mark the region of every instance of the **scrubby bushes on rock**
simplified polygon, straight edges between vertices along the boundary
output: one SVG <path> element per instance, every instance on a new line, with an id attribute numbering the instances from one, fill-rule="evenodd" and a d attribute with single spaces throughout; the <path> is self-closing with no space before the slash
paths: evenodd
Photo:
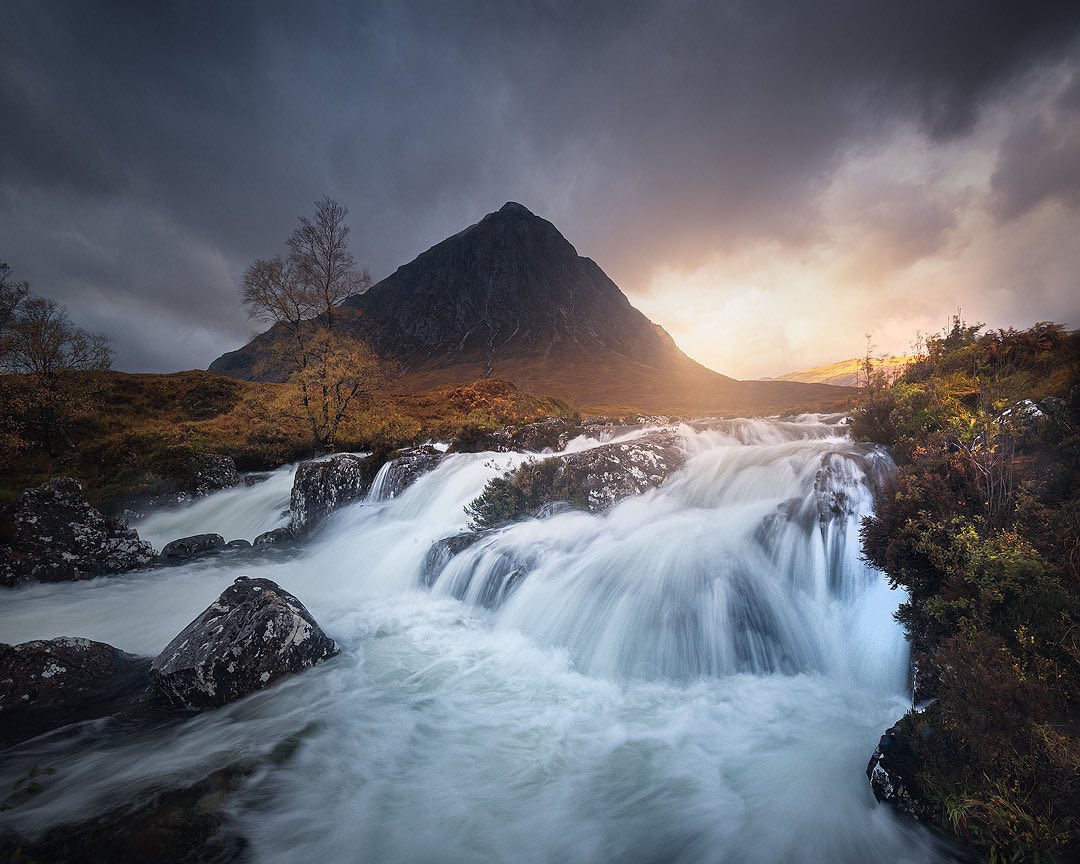
<path id="1" fill-rule="evenodd" d="M 890 746 L 905 754 L 902 784 L 907 803 L 876 782 L 875 793 L 909 811 L 917 810 L 1000 860 L 1019 861 L 1080 853 L 1080 736 L 1077 731 L 1080 714 L 1080 414 L 1069 408 L 1068 396 L 1080 383 L 1080 335 L 1053 324 L 984 334 L 956 320 L 951 331 L 929 341 L 927 355 L 913 364 L 895 384 L 872 383 L 853 419 L 855 433 L 892 444 L 900 468 L 894 482 L 879 496 L 875 516 L 863 526 L 864 554 L 909 596 L 898 612 L 911 640 L 917 672 L 916 696 L 933 701 L 890 730 Z M 876 753 L 869 772 L 890 760 Z"/>

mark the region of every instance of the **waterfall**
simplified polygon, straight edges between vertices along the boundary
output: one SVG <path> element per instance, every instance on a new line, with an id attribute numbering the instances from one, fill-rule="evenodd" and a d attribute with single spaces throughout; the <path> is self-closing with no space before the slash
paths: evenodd
<path id="1" fill-rule="evenodd" d="M 253 540 L 258 534 L 287 524 L 294 466 L 287 466 L 262 476 L 252 476 L 239 486 L 211 493 L 180 507 L 164 509 L 151 513 L 132 525 L 139 533 L 141 538 L 147 540 L 158 550 L 171 540 L 202 533 L 219 533 L 227 540 L 240 539 Z"/>
<path id="2" fill-rule="evenodd" d="M 230 805 L 257 861 L 443 861 L 930 862 L 948 859 L 931 836 L 875 804 L 862 771 L 878 737 L 905 709 L 908 653 L 892 613 L 903 598 L 859 558 L 858 526 L 892 465 L 883 451 L 851 442 L 835 419 L 810 416 L 791 421 L 727 421 L 678 427 L 688 462 L 660 488 L 596 514 L 567 511 L 488 532 L 455 556 L 428 556 L 434 542 L 467 531 L 465 507 L 489 481 L 532 457 L 523 453 L 452 454 L 392 499 L 373 494 L 329 517 L 310 544 L 291 557 L 218 557 L 155 573 L 13 590 L 0 607 L 0 631 L 7 642 L 67 634 L 102 639 L 130 651 L 153 655 L 240 573 L 273 579 L 300 598 L 342 649 L 342 656 L 225 708 L 151 730 L 114 729 L 107 723 L 88 735 L 43 737 L 6 752 L 0 782 L 13 782 L 32 765 L 56 765 L 63 778 L 17 810 L 0 814 L 0 828 L 35 830 L 102 811 L 143 790 L 195 778 L 244 754 L 261 764 L 259 778 L 239 789 Z M 575 450 L 599 445 L 596 439 L 577 439 Z"/>

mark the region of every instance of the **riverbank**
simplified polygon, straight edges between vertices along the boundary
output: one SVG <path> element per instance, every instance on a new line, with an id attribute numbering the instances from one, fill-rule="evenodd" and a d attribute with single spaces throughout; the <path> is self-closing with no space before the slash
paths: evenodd
<path id="1" fill-rule="evenodd" d="M 985 333 L 956 320 L 951 331 L 928 342 L 928 353 L 914 362 L 896 382 L 875 381 L 852 420 L 855 434 L 890 445 L 900 468 L 862 531 L 866 557 L 910 596 L 897 612 L 913 647 L 915 709 L 884 737 L 870 771 L 877 795 L 915 816 L 939 824 L 998 861 L 1073 860 L 1080 851 L 1080 543 L 1080 334 L 1055 325 Z"/>

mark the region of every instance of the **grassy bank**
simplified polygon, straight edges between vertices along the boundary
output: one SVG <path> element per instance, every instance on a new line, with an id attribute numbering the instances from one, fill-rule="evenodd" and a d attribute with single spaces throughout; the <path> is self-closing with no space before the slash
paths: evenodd
<path id="1" fill-rule="evenodd" d="M 985 850 L 991 861 L 1073 860 L 1080 851 L 1080 358 L 1080 335 L 1055 325 L 985 333 L 956 321 L 951 332 L 929 342 L 927 355 L 916 360 L 895 383 L 876 382 L 853 417 L 856 435 L 892 445 L 900 471 L 863 530 L 865 556 L 910 596 L 898 614 L 911 640 L 918 670 L 916 697 L 933 703 L 905 717 L 900 729 L 914 753 L 912 787 L 945 827 Z"/>
<path id="2" fill-rule="evenodd" d="M 79 397 L 66 428 L 72 445 L 51 454 L 36 429 L 33 412 L 20 396 L 20 379 L 10 376 L 0 380 L 0 427 L 5 433 L 6 451 L 0 467 L 0 504 L 8 501 L 25 488 L 62 473 L 80 480 L 94 504 L 112 511 L 135 498 L 188 488 L 205 456 L 231 455 L 241 470 L 264 469 L 314 455 L 306 423 L 292 416 L 285 385 L 245 382 L 207 372 L 195 371 L 159 375 L 100 372 L 76 373 Z M 507 382 L 489 380 L 404 395 L 385 393 L 351 411 L 342 427 L 336 450 L 402 447 L 428 439 L 451 439 L 467 429 L 485 429 L 574 413 L 564 401 L 523 393 Z"/>

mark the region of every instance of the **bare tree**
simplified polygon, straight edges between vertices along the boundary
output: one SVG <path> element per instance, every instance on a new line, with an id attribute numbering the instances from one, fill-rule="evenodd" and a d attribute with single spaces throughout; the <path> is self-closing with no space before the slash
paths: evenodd
<path id="1" fill-rule="evenodd" d="M 335 442 L 340 424 L 354 405 L 382 385 L 386 375 L 378 357 L 366 343 L 343 332 L 340 326 L 340 303 L 371 286 L 369 274 L 359 269 L 348 247 L 347 207 L 325 197 L 316 203 L 314 218 L 302 217 L 287 241 L 289 255 L 254 261 L 245 271 L 240 292 L 251 318 L 280 327 L 281 337 L 274 340 L 264 361 L 265 367 L 283 367 L 300 411 L 294 415 L 309 424 L 316 449 L 329 449 Z"/>
<path id="2" fill-rule="evenodd" d="M 71 322 L 64 307 L 52 300 L 31 294 L 27 283 L 13 281 L 7 265 L 0 267 L 0 371 L 20 376 L 21 390 L 28 413 L 35 415 L 50 453 L 54 455 L 65 446 L 71 446 L 67 425 L 71 410 L 87 387 L 71 373 L 110 368 L 112 354 L 108 338 L 102 334 L 89 332 Z"/>

